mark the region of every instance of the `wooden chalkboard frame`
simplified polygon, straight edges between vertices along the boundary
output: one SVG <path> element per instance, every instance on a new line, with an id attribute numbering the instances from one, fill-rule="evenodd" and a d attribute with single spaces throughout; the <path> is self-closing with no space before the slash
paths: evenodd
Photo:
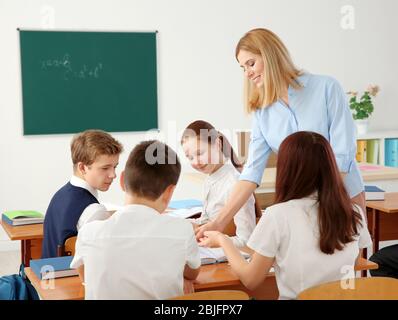
<path id="1" fill-rule="evenodd" d="M 157 32 L 60 31 L 24 30 L 18 29 L 20 38 L 21 70 L 23 117 L 23 135 L 76 133 L 88 129 L 100 129 L 110 132 L 122 132 L 143 131 L 158 129 L 157 63 Z"/>

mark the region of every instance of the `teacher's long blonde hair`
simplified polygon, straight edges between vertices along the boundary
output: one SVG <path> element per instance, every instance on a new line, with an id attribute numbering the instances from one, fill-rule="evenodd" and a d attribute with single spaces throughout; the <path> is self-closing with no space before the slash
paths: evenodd
<path id="1" fill-rule="evenodd" d="M 269 30 L 258 28 L 247 32 L 239 41 L 236 47 L 235 54 L 236 59 L 241 49 L 261 56 L 264 64 L 264 78 L 262 87 L 258 88 L 246 78 L 244 81 L 244 94 L 246 111 L 249 113 L 261 108 L 268 106 L 280 99 L 288 84 L 297 89 L 301 87 L 296 78 L 302 73 L 294 65 L 287 49 L 278 36 Z"/>

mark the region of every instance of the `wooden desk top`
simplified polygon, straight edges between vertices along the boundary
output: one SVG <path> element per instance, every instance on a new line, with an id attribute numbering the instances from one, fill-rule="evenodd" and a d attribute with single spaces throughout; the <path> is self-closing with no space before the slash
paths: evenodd
<path id="1" fill-rule="evenodd" d="M 24 225 L 20 226 L 12 226 L 8 224 L 5 222 L 1 221 L 1 224 L 4 229 L 11 240 L 19 240 L 38 239 L 42 239 L 43 237 L 43 225 L 42 223 L 38 224 Z"/>
<path id="2" fill-rule="evenodd" d="M 79 277 L 76 276 L 54 279 L 54 289 L 45 289 L 49 284 L 49 280 L 45 280 L 43 281 L 39 280 L 30 267 L 25 268 L 25 273 L 43 300 L 79 300 L 84 299 L 84 287 L 81 282 Z M 210 290 L 216 288 L 222 289 L 222 287 L 236 285 L 242 285 L 239 279 L 232 271 L 230 267 L 227 263 L 222 263 L 218 264 L 214 264 L 202 266 L 198 277 L 194 284 L 195 290 Z M 272 272 L 269 276 L 275 276 Z"/>
<path id="3" fill-rule="evenodd" d="M 383 212 L 384 213 L 398 213 L 398 192 L 393 192 L 395 193 L 386 193 L 385 196 L 385 200 L 371 201 L 366 201 L 366 207 L 369 208 L 379 210 Z"/>
<path id="4" fill-rule="evenodd" d="M 79 277 L 75 276 L 62 278 L 58 278 L 54 280 L 54 288 L 50 288 L 51 280 L 39 280 L 30 267 L 25 268 L 25 272 L 28 278 L 39 294 L 43 300 L 80 300 L 84 299 L 84 288 Z"/>
<path id="5" fill-rule="evenodd" d="M 237 285 L 242 285 L 239 279 L 237 276 L 232 270 L 228 263 L 220 263 L 216 264 L 206 265 L 201 266 L 200 272 L 197 278 L 194 283 L 194 288 L 198 290 L 201 289 L 211 290 L 211 289 L 216 287 L 218 288 L 226 286 Z M 268 276 L 274 277 L 274 272 L 268 274 Z"/>

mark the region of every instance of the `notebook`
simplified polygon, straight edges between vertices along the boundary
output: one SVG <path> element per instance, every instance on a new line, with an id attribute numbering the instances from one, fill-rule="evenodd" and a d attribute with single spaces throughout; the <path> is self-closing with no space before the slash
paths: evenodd
<path id="1" fill-rule="evenodd" d="M 227 261 L 227 258 L 222 248 L 213 248 L 199 247 L 199 252 L 201 260 L 201 265 L 205 265 L 210 264 L 225 262 Z M 245 259 L 250 258 L 250 254 L 240 251 L 241 254 Z"/>
<path id="2" fill-rule="evenodd" d="M 199 207 L 195 207 L 187 209 L 170 210 L 166 213 L 170 216 L 176 217 L 184 219 L 189 218 L 196 215 L 201 213 L 203 209 L 200 205 Z"/>
<path id="3" fill-rule="evenodd" d="M 384 200 L 385 198 L 385 191 L 376 186 L 369 185 L 365 185 L 365 196 L 366 200 Z"/>
<path id="4" fill-rule="evenodd" d="M 32 270 L 40 280 L 50 279 L 63 277 L 74 276 L 78 275 L 77 269 L 71 269 L 70 265 L 73 259 L 73 256 L 63 256 L 60 257 L 41 259 L 30 260 L 30 266 Z"/>
<path id="5" fill-rule="evenodd" d="M 196 207 L 200 207 L 203 205 L 202 201 L 194 199 L 186 199 L 184 200 L 176 200 L 170 201 L 168 207 L 172 209 L 187 209 Z"/>
<path id="6" fill-rule="evenodd" d="M 14 211 L 8 211 L 3 213 L 2 216 L 2 221 L 6 222 L 8 224 L 14 226 L 32 224 L 43 223 L 44 221 L 44 215 L 41 213 L 36 211 L 22 210 L 16 210 Z"/>

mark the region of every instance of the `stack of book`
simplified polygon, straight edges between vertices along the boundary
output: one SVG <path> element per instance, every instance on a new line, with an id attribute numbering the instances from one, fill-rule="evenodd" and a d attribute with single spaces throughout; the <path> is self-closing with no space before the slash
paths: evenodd
<path id="1" fill-rule="evenodd" d="M 376 186 L 370 185 L 365 185 L 365 196 L 366 200 L 384 200 L 385 198 L 385 191 Z"/>
<path id="2" fill-rule="evenodd" d="M 30 266 L 32 270 L 40 280 L 44 280 L 63 277 L 74 276 L 78 275 L 77 269 L 70 268 L 70 265 L 73 259 L 73 256 L 62 256 L 60 257 L 41 259 L 30 260 Z"/>
<path id="3" fill-rule="evenodd" d="M 44 216 L 42 213 L 35 211 L 18 210 L 16 211 L 8 211 L 3 213 L 2 216 L 2 221 L 5 222 L 10 225 L 15 226 L 33 224 L 43 223 L 44 221 Z"/>

